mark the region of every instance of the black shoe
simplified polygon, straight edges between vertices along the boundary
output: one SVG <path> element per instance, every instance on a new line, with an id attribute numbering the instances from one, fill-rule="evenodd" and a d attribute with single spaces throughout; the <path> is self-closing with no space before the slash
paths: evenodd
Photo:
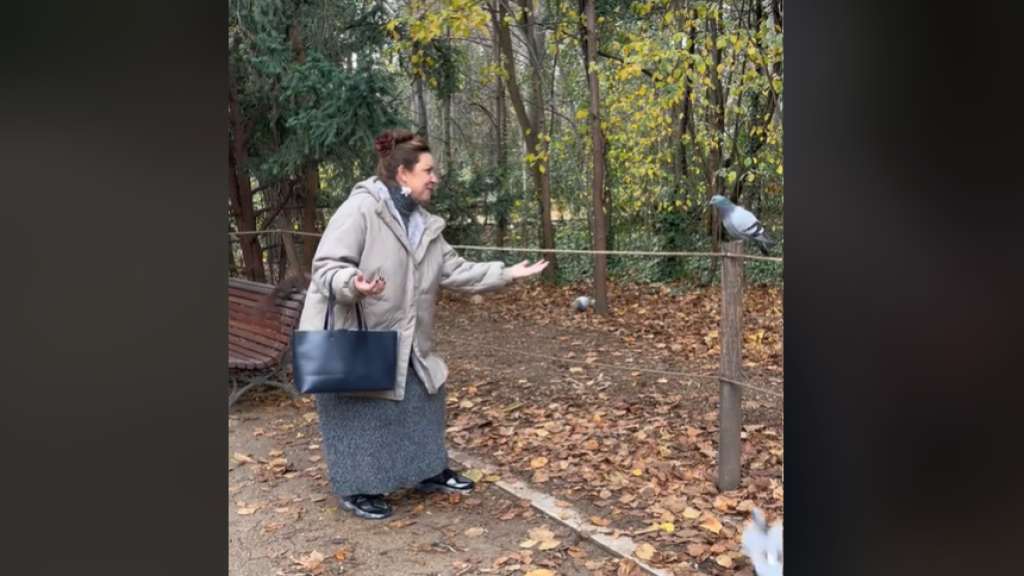
<path id="1" fill-rule="evenodd" d="M 391 505 L 384 499 L 383 495 L 373 495 L 359 494 L 357 495 L 349 496 L 342 499 L 341 506 L 343 509 L 352 511 L 356 516 L 368 519 L 382 519 L 391 516 L 393 511 Z"/>
<path id="2" fill-rule="evenodd" d="M 468 478 L 459 475 L 449 469 L 445 469 L 442 473 L 421 482 L 415 488 L 422 492 L 431 492 L 440 491 L 447 494 L 452 494 L 456 493 L 466 495 L 471 494 L 475 487 L 475 483 Z"/>

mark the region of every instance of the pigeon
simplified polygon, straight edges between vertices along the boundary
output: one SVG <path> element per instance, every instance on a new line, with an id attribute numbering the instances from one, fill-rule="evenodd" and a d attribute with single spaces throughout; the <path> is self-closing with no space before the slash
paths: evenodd
<path id="1" fill-rule="evenodd" d="M 781 523 L 777 522 L 769 528 L 765 519 L 760 510 L 754 509 L 752 523 L 746 526 L 742 534 L 741 540 L 743 552 L 750 558 L 757 576 L 783 576 L 783 554 L 782 527 Z"/>
<path id="2" fill-rule="evenodd" d="M 584 312 L 589 308 L 593 307 L 594 303 L 592 299 L 586 296 L 579 296 L 573 303 L 573 307 L 579 312 Z"/>
<path id="3" fill-rule="evenodd" d="M 766 256 L 770 255 L 769 246 L 776 243 L 766 233 L 762 224 L 752 213 L 744 208 L 733 203 L 727 197 L 720 195 L 715 195 L 708 201 L 708 206 L 714 206 L 718 211 L 721 217 L 723 226 L 732 238 L 753 242 L 761 252 Z"/>

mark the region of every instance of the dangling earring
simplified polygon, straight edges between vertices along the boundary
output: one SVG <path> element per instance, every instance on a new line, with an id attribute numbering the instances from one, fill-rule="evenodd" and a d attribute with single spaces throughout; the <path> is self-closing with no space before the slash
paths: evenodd
<path id="1" fill-rule="evenodd" d="M 411 193 L 411 189 L 406 186 L 402 185 L 401 188 L 401 193 L 405 196 L 409 196 Z"/>

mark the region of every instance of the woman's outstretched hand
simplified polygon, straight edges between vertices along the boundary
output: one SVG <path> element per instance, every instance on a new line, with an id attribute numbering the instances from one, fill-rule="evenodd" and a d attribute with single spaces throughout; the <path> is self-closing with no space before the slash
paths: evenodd
<path id="1" fill-rule="evenodd" d="M 525 260 L 511 267 L 509 270 L 511 277 L 516 280 L 536 275 L 543 271 L 547 267 L 548 263 L 546 260 L 542 259 L 532 265 L 528 265 L 528 260 Z"/>
<path id="2" fill-rule="evenodd" d="M 366 281 L 363 272 L 358 271 L 354 281 L 356 290 L 365 296 L 369 296 L 379 294 L 383 291 L 386 285 L 386 281 L 383 277 L 379 277 L 371 283 Z"/>

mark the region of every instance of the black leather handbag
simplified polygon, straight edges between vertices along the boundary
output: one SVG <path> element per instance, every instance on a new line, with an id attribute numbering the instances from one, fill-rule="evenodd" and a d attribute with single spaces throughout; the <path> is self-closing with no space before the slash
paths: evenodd
<path id="1" fill-rule="evenodd" d="M 379 392 L 394 390 L 396 381 L 399 335 L 397 331 L 376 331 L 367 329 L 362 312 L 361 303 L 356 303 L 355 308 L 359 329 L 335 329 L 335 314 L 336 296 L 333 292 L 333 276 L 329 284 L 329 297 L 323 330 L 296 330 L 292 337 L 292 364 L 293 378 L 298 392 L 305 394 Z"/>

